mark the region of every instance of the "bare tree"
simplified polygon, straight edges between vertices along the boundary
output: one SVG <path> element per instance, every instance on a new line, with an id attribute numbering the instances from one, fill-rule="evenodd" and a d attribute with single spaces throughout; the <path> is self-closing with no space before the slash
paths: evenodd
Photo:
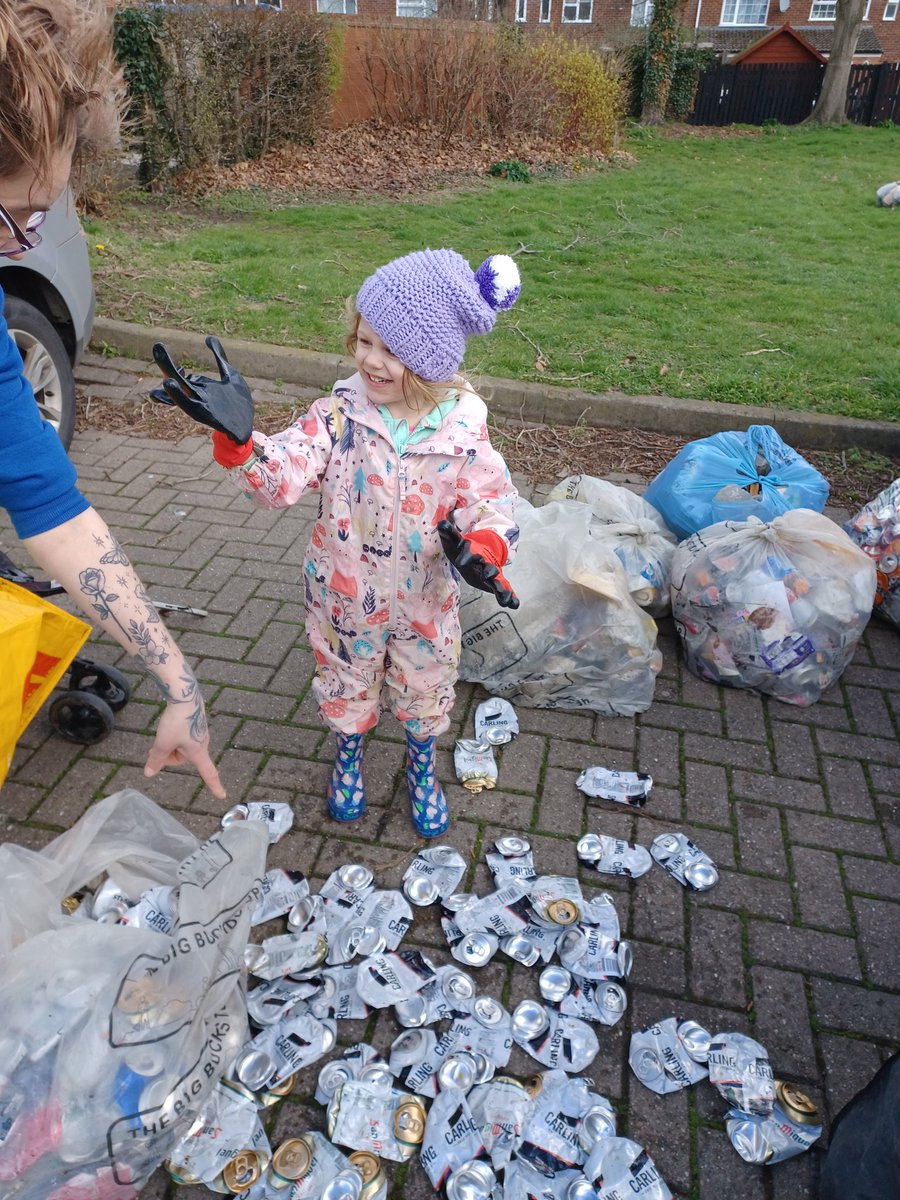
<path id="1" fill-rule="evenodd" d="M 818 101 L 807 121 L 825 125 L 846 123 L 846 97 L 850 70 L 864 16 L 867 0 L 837 0 L 833 40 Z"/>

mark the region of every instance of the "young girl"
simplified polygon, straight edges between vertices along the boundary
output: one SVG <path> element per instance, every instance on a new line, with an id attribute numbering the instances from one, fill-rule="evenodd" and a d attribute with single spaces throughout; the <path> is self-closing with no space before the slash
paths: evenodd
<path id="1" fill-rule="evenodd" d="M 323 720 L 337 733 L 337 757 L 327 799 L 330 815 L 341 822 L 358 819 L 365 810 L 362 764 L 364 736 L 387 707 L 404 726 L 408 743 L 407 774 L 415 828 L 424 838 L 442 835 L 450 824 L 447 803 L 435 771 L 435 740 L 448 727 L 460 652 L 458 573 L 511 608 L 519 604 L 501 573 L 519 536 L 514 520 L 516 492 L 503 459 L 491 446 L 486 426 L 486 406 L 459 372 L 468 336 L 491 331 L 498 310 L 512 306 L 520 291 L 519 273 L 512 258 L 500 255 L 487 259 L 475 273 L 458 253 L 444 249 L 411 253 L 379 269 L 360 288 L 347 345 L 358 369 L 285 431 L 273 437 L 249 431 L 253 408 L 245 383 L 229 365 L 215 339 L 207 339 L 218 360 L 222 382 L 181 374 L 161 346 L 154 353 L 167 378 L 157 398 L 176 404 L 214 428 L 214 457 L 234 474 L 241 489 L 261 508 L 294 505 L 307 489 L 321 488 L 319 516 L 313 527 L 304 570 L 307 633 L 317 663 L 314 688 Z"/>

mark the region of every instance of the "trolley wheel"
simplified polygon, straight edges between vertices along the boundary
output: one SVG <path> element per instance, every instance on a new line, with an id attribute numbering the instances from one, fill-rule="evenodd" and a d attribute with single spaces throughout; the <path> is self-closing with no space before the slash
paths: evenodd
<path id="1" fill-rule="evenodd" d="M 123 673 L 112 667 L 98 664 L 86 659 L 76 659 L 69 673 L 69 686 L 72 690 L 89 692 L 97 696 L 105 702 L 113 712 L 118 712 L 126 705 L 131 695 L 131 687 L 128 679 Z"/>
<path id="2" fill-rule="evenodd" d="M 114 714 L 108 703 L 93 692 L 73 690 L 62 694 L 51 705 L 48 714 L 51 727 L 67 740 L 86 745 L 96 744 L 106 738 L 114 729 Z"/>

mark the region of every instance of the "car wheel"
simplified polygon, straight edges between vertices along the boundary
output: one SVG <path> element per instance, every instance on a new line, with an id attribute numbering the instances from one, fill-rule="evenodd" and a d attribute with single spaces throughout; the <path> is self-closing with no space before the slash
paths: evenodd
<path id="1" fill-rule="evenodd" d="M 75 420 L 75 387 L 73 371 L 67 352 L 55 328 L 39 310 L 21 299 L 7 296 L 4 314 L 12 337 L 22 357 L 24 373 L 33 390 L 41 414 L 56 430 L 64 447 L 68 449 L 74 432 Z"/>

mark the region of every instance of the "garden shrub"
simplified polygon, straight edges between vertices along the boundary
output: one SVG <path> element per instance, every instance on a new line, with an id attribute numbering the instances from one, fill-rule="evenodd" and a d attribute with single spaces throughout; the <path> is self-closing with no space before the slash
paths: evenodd
<path id="1" fill-rule="evenodd" d="M 141 178 L 149 185 L 161 179 L 168 169 L 226 164 L 257 157 L 282 142 L 310 143 L 330 115 L 330 94 L 335 82 L 334 26 L 325 19 L 307 14 L 224 7 L 218 8 L 124 8 L 116 13 L 116 46 L 129 90 L 130 117 L 141 150 Z"/>

